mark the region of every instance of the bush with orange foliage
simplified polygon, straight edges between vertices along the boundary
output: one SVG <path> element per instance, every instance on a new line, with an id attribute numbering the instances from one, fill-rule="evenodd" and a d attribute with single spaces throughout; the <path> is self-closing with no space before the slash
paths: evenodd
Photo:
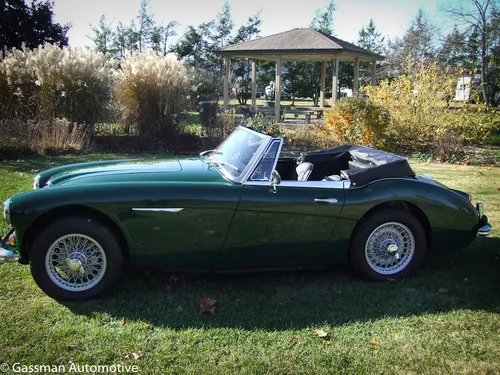
<path id="1" fill-rule="evenodd" d="M 334 146 L 340 144 L 359 144 L 377 148 L 383 148 L 385 144 L 385 133 L 390 121 L 389 113 L 381 106 L 376 104 L 370 100 L 360 97 L 353 97 L 341 99 L 332 110 L 327 112 L 324 123 L 318 127 L 318 135 L 321 145 L 325 147 Z"/>

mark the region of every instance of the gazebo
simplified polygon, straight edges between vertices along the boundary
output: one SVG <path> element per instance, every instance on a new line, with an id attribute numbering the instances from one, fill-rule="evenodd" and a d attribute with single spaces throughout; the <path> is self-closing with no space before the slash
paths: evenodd
<path id="1" fill-rule="evenodd" d="M 371 84 L 375 84 L 376 62 L 385 59 L 381 55 L 310 28 L 295 29 L 281 33 L 221 48 L 216 53 L 225 57 L 224 102 L 224 110 L 228 109 L 230 65 L 231 57 L 252 59 L 252 105 L 256 106 L 256 60 L 276 61 L 275 94 L 275 119 L 279 118 L 280 110 L 282 63 L 288 61 L 321 61 L 320 95 L 319 102 L 322 108 L 325 103 L 325 87 L 326 61 L 334 61 L 332 85 L 332 106 L 336 104 L 340 61 L 354 61 L 353 94 L 358 92 L 359 62 L 364 61 L 371 62 Z"/>

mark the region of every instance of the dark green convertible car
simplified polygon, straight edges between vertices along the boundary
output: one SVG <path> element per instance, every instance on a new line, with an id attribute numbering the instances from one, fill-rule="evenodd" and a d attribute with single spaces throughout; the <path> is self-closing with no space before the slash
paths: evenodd
<path id="1" fill-rule="evenodd" d="M 194 158 L 142 159 L 81 163 L 44 170 L 35 177 L 34 190 L 11 197 L 4 204 L 4 215 L 12 230 L 2 239 L 0 262 L 16 261 L 30 265 L 34 280 L 48 295 L 61 300 L 85 299 L 99 296 L 117 281 L 125 262 L 174 270 L 228 270 L 320 266 L 326 266 L 347 260 L 360 276 L 369 280 L 395 279 L 408 275 L 420 266 L 429 250 L 457 249 L 467 245 L 478 235 L 487 236 L 491 230 L 481 202 L 473 206 L 469 194 L 448 188 L 428 177 L 415 174 L 405 158 L 366 147 L 347 145 L 289 156 L 281 154 L 283 140 L 240 127 L 215 149 L 206 151 Z"/>

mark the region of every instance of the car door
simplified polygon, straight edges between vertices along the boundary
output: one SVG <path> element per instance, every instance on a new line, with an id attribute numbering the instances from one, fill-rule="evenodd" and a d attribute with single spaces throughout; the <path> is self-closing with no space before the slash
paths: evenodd
<path id="1" fill-rule="evenodd" d="M 322 264 L 333 249 L 330 239 L 336 223 L 341 213 L 344 201 L 344 181 L 282 181 L 276 186 L 272 186 L 268 177 L 270 173 L 263 173 L 262 169 L 269 170 L 267 167 L 259 169 L 265 162 L 268 151 L 254 173 L 243 185 L 240 201 L 218 262 L 219 267 L 267 267 L 291 265 Z M 276 147 L 274 140 L 269 149 Z M 275 168 L 278 152 L 272 168 Z"/>

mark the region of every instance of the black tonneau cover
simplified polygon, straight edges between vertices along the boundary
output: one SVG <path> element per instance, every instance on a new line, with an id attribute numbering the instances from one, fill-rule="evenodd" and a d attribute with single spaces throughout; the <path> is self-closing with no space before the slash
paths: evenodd
<path id="1" fill-rule="evenodd" d="M 411 168 L 408 163 L 406 158 L 390 153 L 370 148 L 370 147 L 354 145 L 344 145 L 302 153 L 301 160 L 313 163 L 329 163 L 336 164 L 343 159 L 346 161 L 346 168 L 342 170 L 342 174 L 347 175 L 353 186 L 361 186 L 373 181 L 384 178 L 397 177 L 415 176 L 415 172 Z"/>

